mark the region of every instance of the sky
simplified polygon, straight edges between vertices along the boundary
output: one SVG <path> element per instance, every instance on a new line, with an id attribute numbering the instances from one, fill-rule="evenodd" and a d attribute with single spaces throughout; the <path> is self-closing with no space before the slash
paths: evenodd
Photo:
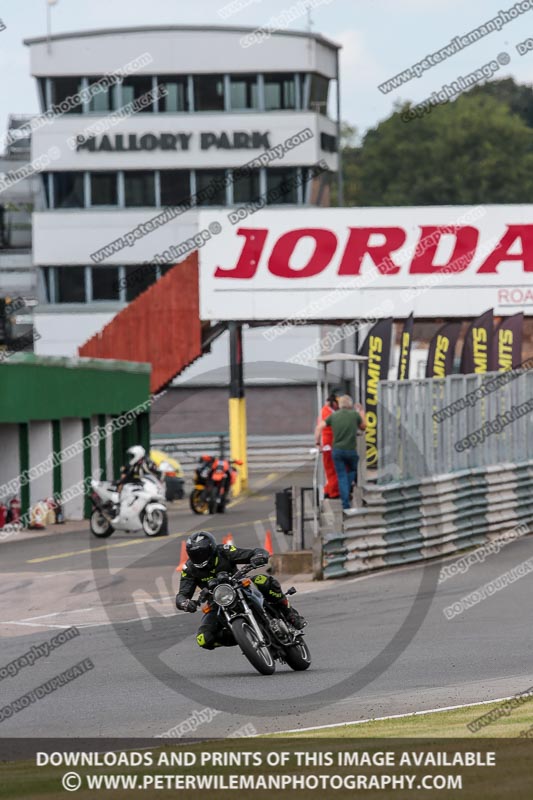
<path id="1" fill-rule="evenodd" d="M 315 7 L 311 12 L 312 30 L 341 44 L 341 113 L 344 120 L 355 126 L 361 135 L 389 116 L 397 100 L 420 102 L 449 83 L 502 56 L 495 78 L 514 77 L 518 82 L 533 84 L 533 50 L 519 56 L 515 46 L 533 35 L 533 0 L 518 0 L 532 7 L 475 43 L 423 72 L 421 76 L 386 94 L 379 90 L 378 85 L 450 43 L 454 37 L 463 35 L 515 5 L 514 0 L 437 0 L 310 0 Z M 165 24 L 220 24 L 262 27 L 288 9 L 301 8 L 307 0 L 243 0 L 250 3 L 225 20 L 219 12 L 229 0 L 148 0 L 58 0 L 51 10 L 53 33 L 111 27 Z M 29 52 L 22 42 L 24 38 L 46 35 L 46 0 L 1 0 L 0 19 L 5 27 L 0 33 L 0 134 L 4 131 L 9 113 L 36 113 L 38 109 L 35 83 L 29 74 Z M 308 17 L 302 14 L 289 25 L 289 29 L 308 30 Z"/>

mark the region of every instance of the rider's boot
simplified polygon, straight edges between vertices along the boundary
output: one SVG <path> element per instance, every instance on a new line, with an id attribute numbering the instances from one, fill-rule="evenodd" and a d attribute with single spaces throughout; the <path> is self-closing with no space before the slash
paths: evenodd
<path id="1" fill-rule="evenodd" d="M 279 609 L 289 624 L 295 628 L 301 630 L 307 625 L 307 621 L 290 605 L 287 597 L 282 590 L 280 583 L 273 576 L 257 575 L 253 579 L 255 584 L 266 598 L 268 602 Z"/>
<path id="2" fill-rule="evenodd" d="M 290 606 L 288 599 L 284 597 L 280 604 L 282 612 L 285 618 L 290 625 L 299 630 L 303 629 L 307 624 L 306 619 L 296 611 L 294 607 Z"/>

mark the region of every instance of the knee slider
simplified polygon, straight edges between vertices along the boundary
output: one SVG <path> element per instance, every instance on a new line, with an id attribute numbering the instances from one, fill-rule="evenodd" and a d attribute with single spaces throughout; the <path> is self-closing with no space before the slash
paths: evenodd
<path id="1" fill-rule="evenodd" d="M 201 648 L 210 650 L 214 649 L 215 644 L 213 635 L 208 632 L 201 632 L 197 634 L 196 639 L 197 643 Z"/>
<path id="2" fill-rule="evenodd" d="M 268 576 L 259 574 L 259 575 L 254 576 L 253 580 L 254 584 L 258 585 L 262 585 L 266 583 L 268 579 Z"/>

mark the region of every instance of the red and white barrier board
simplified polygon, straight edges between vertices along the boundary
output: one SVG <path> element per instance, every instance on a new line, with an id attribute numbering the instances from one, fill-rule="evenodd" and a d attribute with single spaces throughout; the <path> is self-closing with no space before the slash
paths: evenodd
<path id="1" fill-rule="evenodd" d="M 415 317 L 473 317 L 494 306 L 495 315 L 509 315 L 520 311 L 533 315 L 533 205 L 501 205 L 382 208 L 313 208 L 214 210 L 200 211 L 199 230 L 205 232 L 205 243 L 200 249 L 200 312 L 203 320 L 356 319 L 387 316 L 402 318 L 414 311 Z"/>

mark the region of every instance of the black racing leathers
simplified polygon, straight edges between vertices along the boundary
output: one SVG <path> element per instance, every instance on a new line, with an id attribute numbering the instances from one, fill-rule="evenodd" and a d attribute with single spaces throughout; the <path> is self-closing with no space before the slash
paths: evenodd
<path id="1" fill-rule="evenodd" d="M 145 457 L 139 463 L 127 467 L 123 466 L 121 469 L 121 474 L 118 486 L 121 487 L 128 483 L 138 483 L 144 475 L 151 474 L 155 476 L 159 480 L 161 480 L 161 472 L 150 458 Z"/>
<path id="2" fill-rule="evenodd" d="M 195 567 L 189 559 L 186 564 L 181 576 L 179 591 L 176 597 L 176 605 L 178 609 L 186 609 L 189 602 L 192 598 L 197 587 L 204 588 L 212 578 L 222 571 L 233 575 L 237 570 L 239 564 L 250 563 L 254 557 L 264 557 L 266 561 L 269 556 L 268 552 L 262 548 L 238 548 L 233 545 L 227 544 L 217 546 L 216 554 L 213 560 L 204 568 Z M 236 644 L 230 632 L 225 630 L 219 622 L 217 609 L 213 609 L 204 616 L 196 638 L 200 647 L 211 650 L 220 645 L 232 646 Z M 288 606 L 287 600 L 278 581 L 273 577 L 259 574 L 253 577 L 254 583 L 268 601 L 272 603 L 279 603 L 284 606 Z"/>

